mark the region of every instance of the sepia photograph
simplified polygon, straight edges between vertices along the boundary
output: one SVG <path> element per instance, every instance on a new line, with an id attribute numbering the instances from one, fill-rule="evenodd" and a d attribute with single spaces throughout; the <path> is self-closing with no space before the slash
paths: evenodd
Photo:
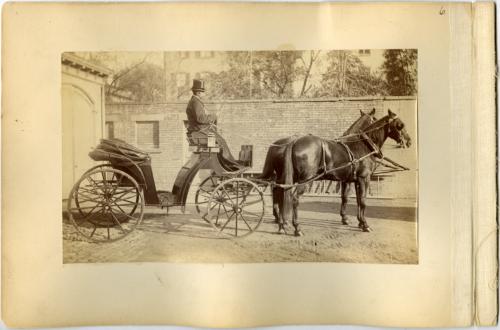
<path id="1" fill-rule="evenodd" d="M 497 270 L 496 171 L 495 82 L 494 4 L 488 3 L 113 3 L 11 3 L 4 5 L 2 35 L 2 320 L 11 328 L 129 325 L 161 325 L 216 328 L 330 325 L 394 327 L 444 327 L 497 324 Z"/>
<path id="2" fill-rule="evenodd" d="M 419 264 L 418 218 L 417 49 L 294 50 L 285 45 L 282 50 L 130 52 L 64 52 L 61 56 L 62 148 L 62 235 L 64 263 L 176 262 L 186 263 L 245 263 L 324 262 L 399 264 Z"/>

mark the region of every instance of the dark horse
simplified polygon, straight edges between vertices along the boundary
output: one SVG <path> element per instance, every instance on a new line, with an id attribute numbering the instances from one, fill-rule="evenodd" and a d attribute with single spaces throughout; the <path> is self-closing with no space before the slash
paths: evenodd
<path id="1" fill-rule="evenodd" d="M 389 136 L 399 144 L 409 147 L 411 143 L 411 139 L 405 129 L 405 125 L 398 116 L 389 110 L 387 115 L 371 124 L 359 133 L 337 140 L 326 140 L 311 135 L 300 137 L 287 144 L 285 150 L 283 167 L 276 172 L 279 174 L 277 183 L 282 185 L 280 191 L 282 195 L 279 199 L 279 224 L 280 232 L 284 230 L 284 223 L 291 219 L 294 226 L 296 236 L 302 236 L 298 221 L 298 211 L 299 197 L 306 191 L 304 183 L 316 178 L 346 182 L 354 182 L 356 191 L 359 227 L 366 232 L 372 231 L 366 221 L 364 214 L 366 206 L 365 201 L 368 181 L 377 164 L 376 158 L 381 156 L 381 148 Z"/>
<path id="2" fill-rule="evenodd" d="M 292 136 L 275 141 L 268 149 L 261 179 L 270 180 L 274 180 L 281 177 L 284 164 L 285 149 L 288 144 L 293 142 L 296 138 Z M 346 130 L 342 136 L 347 136 L 351 134 L 358 133 L 373 123 L 377 119 L 374 117 L 375 111 L 374 107 L 370 113 L 365 113 L 360 109 L 360 117 Z M 276 223 L 280 223 L 279 216 L 279 204 L 282 202 L 281 199 L 283 195 L 282 188 L 274 186 L 272 190 L 273 209 L 273 213 Z M 345 182 L 341 182 L 341 189 L 342 203 L 340 213 L 344 222 L 347 223 L 347 217 L 345 213 L 346 206 L 348 201 L 348 197 L 350 189 L 350 183 Z"/>

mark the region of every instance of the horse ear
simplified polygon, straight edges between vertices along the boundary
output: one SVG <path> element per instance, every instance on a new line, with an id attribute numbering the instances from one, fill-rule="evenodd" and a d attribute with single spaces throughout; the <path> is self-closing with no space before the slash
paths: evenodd
<path id="1" fill-rule="evenodd" d="M 376 110 L 374 107 L 371 112 L 369 114 L 372 116 L 375 114 Z"/>
<path id="2" fill-rule="evenodd" d="M 393 118 L 394 116 L 395 118 L 395 113 L 394 113 L 389 109 L 388 108 L 388 113 L 389 117 Z"/>
<path id="3" fill-rule="evenodd" d="M 365 114 L 362 109 L 359 109 L 360 113 L 361 116 L 365 115 Z"/>

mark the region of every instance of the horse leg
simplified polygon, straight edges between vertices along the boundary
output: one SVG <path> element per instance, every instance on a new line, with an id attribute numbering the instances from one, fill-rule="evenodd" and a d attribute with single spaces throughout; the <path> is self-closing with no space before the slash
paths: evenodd
<path id="1" fill-rule="evenodd" d="M 273 215 L 275 219 L 275 223 L 279 224 L 280 222 L 279 200 L 279 192 L 277 187 L 273 187 L 272 189 L 272 193 L 273 211 Z"/>
<path id="2" fill-rule="evenodd" d="M 284 204 L 283 206 L 284 196 L 285 190 L 281 188 L 276 188 L 276 192 L 275 196 L 273 191 L 274 198 L 273 203 L 276 203 L 277 207 L 276 213 L 277 211 L 277 215 L 278 225 L 278 234 L 286 234 L 286 232 L 284 226 L 285 220 L 284 222 L 283 212 Z M 273 213 L 274 211 L 274 204 L 273 206 Z"/>
<path id="3" fill-rule="evenodd" d="M 342 220 L 342 224 L 344 225 L 348 225 L 349 223 L 348 218 L 346 212 L 346 208 L 347 206 L 350 188 L 350 183 L 342 181 L 341 183 L 340 181 L 341 187 L 341 206 L 340 213 Z"/>
<path id="4" fill-rule="evenodd" d="M 298 221 L 298 213 L 299 199 L 301 195 L 305 192 L 305 188 L 302 186 L 297 188 L 297 190 L 294 194 L 293 199 L 293 217 L 292 219 L 295 230 L 294 236 L 304 236 L 303 232 L 300 229 Z"/>
<path id="5" fill-rule="evenodd" d="M 363 178 L 358 178 L 358 179 L 355 184 L 358 209 L 358 216 L 357 216 L 359 223 L 359 228 L 360 228 L 365 232 L 369 232 L 372 230 L 371 229 L 368 225 L 364 216 L 364 214 L 366 207 L 366 191 L 367 193 L 366 180 Z"/>

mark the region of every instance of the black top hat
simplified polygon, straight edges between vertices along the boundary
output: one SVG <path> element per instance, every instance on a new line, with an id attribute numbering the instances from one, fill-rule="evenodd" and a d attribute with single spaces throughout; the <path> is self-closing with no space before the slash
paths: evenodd
<path id="1" fill-rule="evenodd" d="M 205 84 L 203 80 L 195 79 L 193 79 L 193 85 L 191 89 L 193 91 L 205 91 L 205 87 L 204 86 Z"/>

